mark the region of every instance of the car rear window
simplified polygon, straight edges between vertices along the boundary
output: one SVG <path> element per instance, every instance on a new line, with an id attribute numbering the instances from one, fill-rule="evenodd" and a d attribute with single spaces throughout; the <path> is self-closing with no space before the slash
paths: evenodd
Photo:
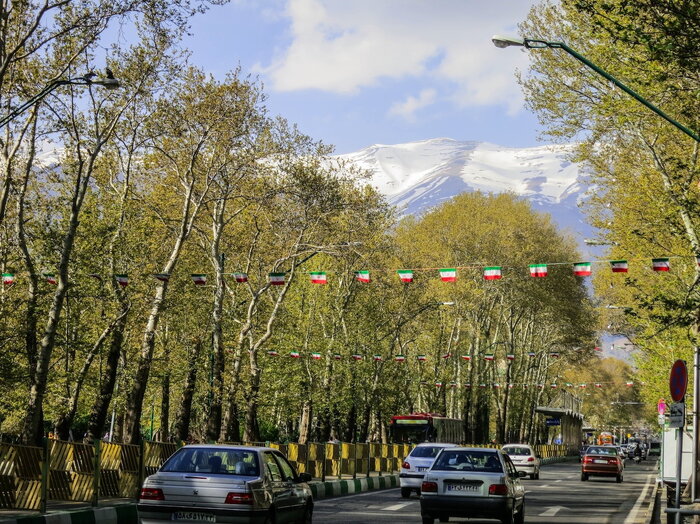
<path id="1" fill-rule="evenodd" d="M 617 453 L 616 449 L 614 448 L 596 447 L 590 447 L 586 450 L 586 454 L 607 455 L 616 455 Z"/>
<path id="2" fill-rule="evenodd" d="M 210 448 L 182 448 L 172 455 L 161 468 L 160 471 L 165 472 L 200 473 L 251 476 L 259 476 L 259 468 L 256 452 L 244 448 L 238 449 L 224 449 L 214 447 Z"/>
<path id="3" fill-rule="evenodd" d="M 411 457 L 420 458 L 435 458 L 438 454 L 445 447 L 435 446 L 418 446 L 411 451 L 410 454 Z"/>
<path id="4" fill-rule="evenodd" d="M 526 447 L 503 447 L 503 451 L 509 455 L 520 456 L 531 456 L 531 450 Z"/>
<path id="5" fill-rule="evenodd" d="M 497 454 L 493 451 L 457 450 L 451 451 L 443 451 L 436 460 L 432 467 L 433 471 L 469 471 L 492 472 L 503 472 L 503 468 Z"/>

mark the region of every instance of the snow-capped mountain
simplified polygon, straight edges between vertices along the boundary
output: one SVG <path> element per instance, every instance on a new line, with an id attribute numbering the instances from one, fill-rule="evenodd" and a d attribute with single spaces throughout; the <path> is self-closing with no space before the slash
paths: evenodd
<path id="1" fill-rule="evenodd" d="M 583 168 L 565 159 L 572 146 L 562 145 L 550 145 L 528 148 L 511 148 L 478 141 L 458 141 L 447 138 L 437 138 L 428 140 L 394 145 L 374 145 L 357 152 L 341 156 L 372 173 L 372 184 L 405 214 L 418 214 L 464 191 L 481 191 L 487 193 L 513 192 L 530 200 L 535 209 L 550 213 L 560 227 L 575 235 L 585 252 L 582 239 L 593 235 L 577 205 L 583 198 L 588 186 Z"/>

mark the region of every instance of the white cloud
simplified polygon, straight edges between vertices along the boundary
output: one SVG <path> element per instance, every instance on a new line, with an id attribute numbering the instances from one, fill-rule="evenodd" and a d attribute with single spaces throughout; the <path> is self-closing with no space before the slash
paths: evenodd
<path id="1" fill-rule="evenodd" d="M 430 105 L 435 101 L 437 93 L 435 89 L 430 88 L 422 90 L 419 94 L 418 97 L 410 96 L 404 101 L 393 104 L 389 110 L 389 114 L 401 117 L 409 121 L 415 120 L 415 112 L 420 109 Z"/>
<path id="2" fill-rule="evenodd" d="M 290 21 L 290 42 L 288 47 L 280 49 L 271 64 L 256 67 L 267 79 L 267 85 L 277 91 L 313 89 L 342 94 L 355 94 L 364 88 L 380 85 L 384 79 L 420 81 L 421 86 L 445 82 L 453 87 L 451 100 L 462 107 L 505 103 L 511 112 L 521 107 L 521 94 L 514 78 L 515 69 L 526 65 L 526 55 L 516 49 L 496 49 L 489 40 L 493 33 L 516 33 L 516 24 L 524 18 L 534 0 L 437 0 L 429 2 L 422 0 L 288 0 L 286 14 Z"/>

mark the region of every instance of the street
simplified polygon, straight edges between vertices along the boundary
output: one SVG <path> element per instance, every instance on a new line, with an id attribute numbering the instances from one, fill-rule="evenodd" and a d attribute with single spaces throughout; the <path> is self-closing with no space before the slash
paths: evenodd
<path id="1" fill-rule="evenodd" d="M 624 524 L 631 514 L 637 513 L 636 508 L 643 512 L 645 508 L 641 508 L 641 496 L 647 482 L 651 490 L 655 476 L 655 461 L 648 460 L 637 465 L 628 460 L 624 473 L 624 482 L 618 485 L 614 479 L 593 477 L 587 482 L 580 481 L 580 463 L 572 462 L 542 466 L 540 480 L 522 479 L 526 492 L 526 502 L 525 519 L 526 523 L 559 523 L 563 524 L 592 523 Z M 364 524 L 384 522 L 421 523 L 419 498 L 414 493 L 409 500 L 401 498 L 399 488 L 316 501 L 313 521 L 318 524 Z M 451 518 L 451 522 L 487 523 L 493 520 Z"/>

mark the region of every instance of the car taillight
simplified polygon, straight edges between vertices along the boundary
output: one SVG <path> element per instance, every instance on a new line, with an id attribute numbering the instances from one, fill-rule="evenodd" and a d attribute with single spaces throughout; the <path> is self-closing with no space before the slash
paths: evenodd
<path id="1" fill-rule="evenodd" d="M 608 459 L 608 463 L 611 464 L 615 464 L 615 465 L 619 464 L 619 460 L 618 458 L 614 458 L 612 459 Z"/>
<path id="2" fill-rule="evenodd" d="M 405 460 L 402 464 L 402 468 L 405 469 L 409 469 L 411 468 L 410 463 L 409 463 L 406 461 Z"/>
<path id="3" fill-rule="evenodd" d="M 140 500 L 165 500 L 164 495 L 162 489 L 156 488 L 142 488 L 140 494 Z"/>
<path id="4" fill-rule="evenodd" d="M 253 504 L 253 494 L 250 492 L 241 493 L 239 492 L 229 492 L 226 497 L 225 504 Z"/>
<path id="5" fill-rule="evenodd" d="M 586 463 L 593 463 L 593 460 L 595 460 L 591 457 L 584 457 L 583 462 Z"/>
<path id="6" fill-rule="evenodd" d="M 531 456 L 527 459 L 527 462 L 534 462 L 535 458 Z"/>
<path id="7" fill-rule="evenodd" d="M 438 490 L 438 487 L 436 482 L 432 482 L 424 481 L 421 486 L 421 491 L 424 492 L 435 492 L 435 494 Z"/>
<path id="8" fill-rule="evenodd" d="M 489 486 L 489 494 L 492 495 L 507 495 L 508 491 L 508 489 L 507 485 L 503 484 L 493 484 Z"/>

